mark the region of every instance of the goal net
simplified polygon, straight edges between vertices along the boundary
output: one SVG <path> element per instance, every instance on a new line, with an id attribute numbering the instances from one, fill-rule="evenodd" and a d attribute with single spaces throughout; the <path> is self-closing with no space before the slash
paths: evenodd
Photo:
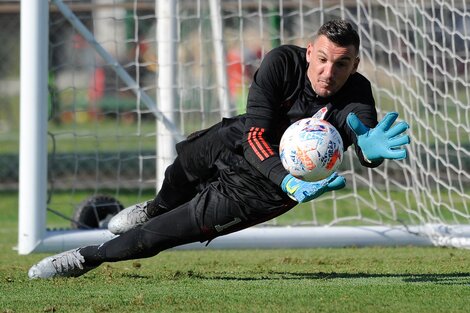
<path id="1" fill-rule="evenodd" d="M 281 44 L 306 45 L 320 25 L 331 18 L 345 18 L 355 26 L 361 38 L 360 71 L 371 81 L 380 119 L 387 112 L 396 110 L 410 125 L 409 157 L 403 161 L 387 161 L 376 169 L 361 168 L 350 148 L 339 171 L 347 180 L 347 188 L 323 196 L 259 227 L 217 239 L 210 245 L 235 247 L 264 246 L 335 246 L 375 244 L 429 244 L 470 248 L 468 224 L 470 215 L 470 107 L 469 71 L 470 19 L 466 1 L 311 0 L 307 1 L 273 0 L 182 0 L 178 1 L 148 0 L 107 0 L 71 1 L 53 0 L 49 7 L 39 4 L 27 8 L 22 6 L 22 58 L 19 253 L 59 250 L 109 239 L 112 235 L 103 228 L 109 216 L 122 208 L 154 197 L 160 185 L 165 167 L 173 159 L 173 144 L 190 133 L 218 122 L 222 117 L 243 113 L 252 76 L 266 52 Z M 42 33 L 34 34 L 34 29 L 48 29 L 48 38 Z M 43 39 L 27 41 L 27 34 Z"/>

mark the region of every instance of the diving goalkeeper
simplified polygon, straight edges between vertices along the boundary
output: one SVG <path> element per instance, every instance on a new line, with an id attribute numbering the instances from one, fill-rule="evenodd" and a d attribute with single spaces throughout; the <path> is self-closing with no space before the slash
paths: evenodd
<path id="1" fill-rule="evenodd" d="M 352 145 L 361 164 L 366 167 L 377 167 L 386 159 L 405 159 L 408 152 L 402 147 L 409 143 L 408 124 L 401 122 L 394 124 L 398 113 L 388 113 L 379 123 L 370 82 L 358 72 L 360 39 L 351 24 L 343 20 L 333 20 L 322 25 L 306 48 L 290 45 L 281 46 L 270 51 L 264 58 L 253 78 L 248 97 L 246 114 L 224 120 L 209 128 L 195 133 L 176 145 L 177 157 L 166 170 L 164 181 L 156 198 L 124 209 L 110 221 L 108 228 L 118 236 L 100 245 L 85 246 L 48 257 L 31 267 L 28 274 L 30 278 L 47 278 L 59 276 L 79 276 L 103 263 L 151 257 L 169 248 L 193 242 L 204 242 L 267 221 L 292 209 L 296 204 L 313 200 L 326 192 L 343 188 L 346 180 L 336 173 L 319 182 L 305 182 L 294 177 L 283 168 L 277 151 L 281 136 L 288 126 L 299 119 L 315 116 L 326 120 L 336 127 L 342 138 L 345 150 Z"/>

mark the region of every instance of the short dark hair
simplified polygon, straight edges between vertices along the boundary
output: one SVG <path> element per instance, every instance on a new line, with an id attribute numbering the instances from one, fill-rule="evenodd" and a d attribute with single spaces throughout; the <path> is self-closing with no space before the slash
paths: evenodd
<path id="1" fill-rule="evenodd" d="M 342 47 L 353 45 L 355 48 L 357 53 L 359 53 L 360 39 L 358 34 L 351 24 L 345 20 L 339 19 L 335 19 L 327 22 L 322 25 L 317 32 L 316 37 L 317 38 L 322 35 L 326 36 L 329 40 Z"/>

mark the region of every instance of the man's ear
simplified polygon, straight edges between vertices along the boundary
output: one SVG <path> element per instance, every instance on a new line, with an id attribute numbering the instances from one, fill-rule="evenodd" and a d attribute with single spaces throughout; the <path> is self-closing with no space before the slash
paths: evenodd
<path id="1" fill-rule="evenodd" d="M 358 58 L 357 56 L 354 62 L 353 69 L 351 74 L 353 74 L 357 71 L 359 63 L 360 63 L 360 59 L 358 55 Z"/>
<path id="2" fill-rule="evenodd" d="M 313 51 L 313 43 L 311 42 L 307 45 L 306 56 L 306 60 L 309 64 L 311 62 Z"/>

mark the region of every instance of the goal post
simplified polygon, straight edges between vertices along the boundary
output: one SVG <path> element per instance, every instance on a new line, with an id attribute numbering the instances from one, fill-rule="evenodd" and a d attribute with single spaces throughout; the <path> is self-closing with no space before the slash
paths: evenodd
<path id="1" fill-rule="evenodd" d="M 59 251 L 88 244 L 100 243 L 114 237 L 105 229 L 68 229 L 70 221 L 56 216 L 69 216 L 84 198 L 104 194 L 111 195 L 126 206 L 147 200 L 158 191 L 166 166 L 173 156 L 173 143 L 194 131 L 208 127 L 235 112 L 242 113 L 252 75 L 266 52 L 279 44 L 306 45 L 321 24 L 331 18 L 346 18 L 355 26 L 361 38 L 360 70 L 371 82 L 380 118 L 388 111 L 397 111 L 410 125 L 411 142 L 407 159 L 402 161 L 386 161 L 377 169 L 367 169 L 360 166 L 351 148 L 347 151 L 339 172 L 347 178 L 346 188 L 325 195 L 307 204 L 300 205 L 281 217 L 259 226 L 215 239 L 208 248 L 250 248 L 388 245 L 431 245 L 470 248 L 470 106 L 469 65 L 470 21 L 465 0 L 446 2 L 441 0 L 392 2 L 379 0 L 248 1 L 234 0 L 221 1 L 203 0 L 160 1 L 152 0 L 116 0 L 72 1 L 53 0 L 21 4 L 21 51 L 19 225 L 18 250 L 20 254 Z M 181 248 L 200 248 L 203 244 L 191 244 Z"/>
<path id="2" fill-rule="evenodd" d="M 47 187 L 46 183 L 47 167 L 47 109 L 47 85 L 48 59 L 47 55 L 48 35 L 48 4 L 44 1 L 34 1 L 30 2 L 22 1 L 21 6 L 21 67 L 20 71 L 21 81 L 20 97 L 21 101 L 20 110 L 20 143 L 19 176 L 19 207 L 18 248 L 21 253 L 34 251 L 45 235 L 46 225 Z"/>

